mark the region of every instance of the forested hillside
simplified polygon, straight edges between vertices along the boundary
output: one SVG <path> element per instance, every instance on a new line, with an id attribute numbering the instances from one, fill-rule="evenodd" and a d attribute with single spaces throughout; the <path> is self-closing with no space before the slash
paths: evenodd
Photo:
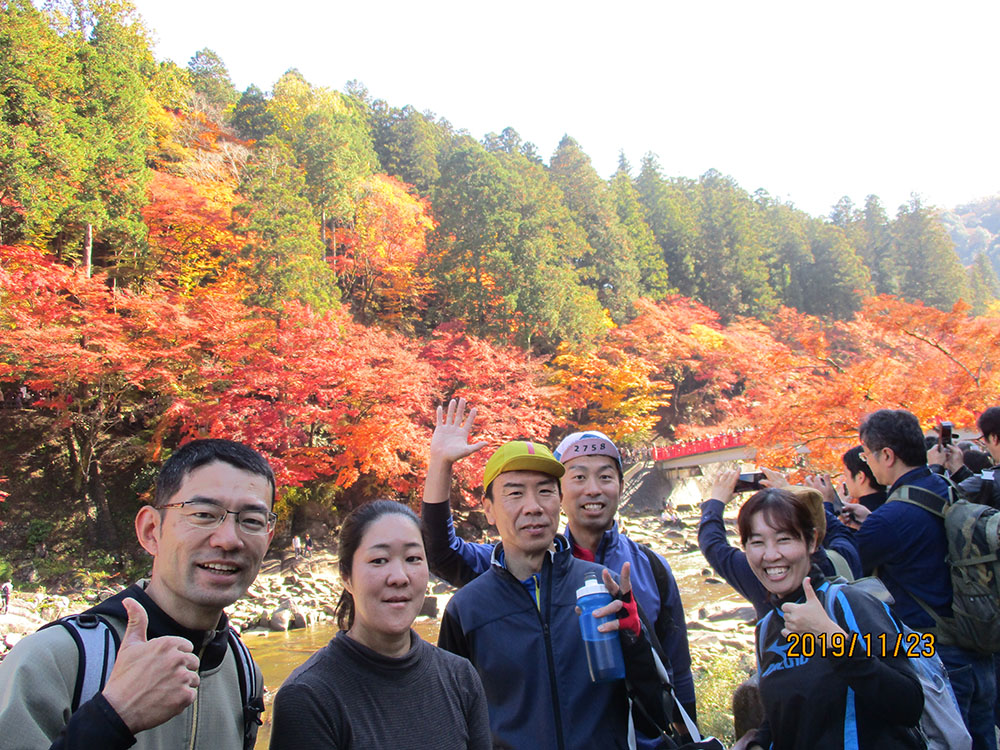
<path id="1" fill-rule="evenodd" d="M 9 543 L 22 544 L 31 531 L 16 509 L 20 500 L 58 499 L 59 513 L 41 521 L 66 532 L 84 522 L 92 541 L 118 550 L 162 454 L 194 435 L 230 436 L 267 452 L 284 486 L 282 515 L 309 500 L 345 508 L 373 496 L 417 497 L 434 405 L 458 393 L 481 407 L 480 434 L 492 442 L 522 434 L 552 440 L 580 426 L 598 426 L 627 445 L 750 426 L 765 457 L 793 462 L 800 441 L 810 447 L 809 466 L 822 467 L 851 439 L 858 417 L 876 406 L 907 406 L 928 422 L 944 414 L 962 425 L 1000 394 L 1000 285 L 990 264 L 958 254 L 935 210 L 916 199 L 892 212 L 873 195 L 860 208 L 843 199 L 827 217 L 813 217 L 760 191 L 750 194 L 720 171 L 693 178 L 667 176 L 652 153 L 605 180 L 570 135 L 546 156 L 508 127 L 479 139 L 437 115 L 382 101 L 354 82 L 337 91 L 313 85 L 292 67 L 266 92 L 254 86 L 237 92 L 219 55 L 202 49 L 185 66 L 154 60 L 142 22 L 123 1 L 53 2 L 44 13 L 25 0 L 0 0 L 0 490 L 9 495 L 0 512 Z M 461 495 L 475 503 L 481 459 L 461 466 Z"/>
<path id="2" fill-rule="evenodd" d="M 987 260 L 991 265 L 994 272 L 1000 274 L 1000 196 L 995 196 L 941 212 L 940 219 L 955 244 L 956 251 L 964 264 L 980 264 Z M 987 278 L 989 272 L 984 272 Z"/>

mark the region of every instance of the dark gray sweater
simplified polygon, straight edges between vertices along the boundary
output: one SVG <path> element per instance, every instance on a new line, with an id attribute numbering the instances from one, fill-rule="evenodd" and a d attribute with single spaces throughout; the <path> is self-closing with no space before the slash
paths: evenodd
<path id="1" fill-rule="evenodd" d="M 490 750 L 491 742 L 485 694 L 477 672 L 467 660 L 431 646 L 411 630 L 412 648 L 401 658 L 386 657 L 366 647 L 341 632 L 293 672 L 278 691 L 274 705 L 270 750 L 336 750 L 384 748 L 394 750 Z"/>

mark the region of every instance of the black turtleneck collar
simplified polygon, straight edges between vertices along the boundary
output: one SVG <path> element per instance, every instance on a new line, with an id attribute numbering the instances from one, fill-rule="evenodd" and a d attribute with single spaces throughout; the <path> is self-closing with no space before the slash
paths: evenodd
<path id="1" fill-rule="evenodd" d="M 803 587 L 800 585 L 795 591 L 783 597 L 778 597 L 773 594 L 768 594 L 768 599 L 771 605 L 780 612 L 783 604 L 788 603 L 802 603 L 805 597 Z M 809 576 L 813 590 L 816 590 L 827 580 L 821 569 L 813 562 L 810 569 Z"/>
<path id="2" fill-rule="evenodd" d="M 194 630 L 181 625 L 165 613 L 149 596 L 145 590 L 146 581 L 140 581 L 88 610 L 88 613 L 99 614 L 127 620 L 127 614 L 121 602 L 127 598 L 133 598 L 145 608 L 148 618 L 147 637 L 178 636 L 185 638 L 193 644 L 195 654 L 200 656 L 199 672 L 209 671 L 219 666 L 224 658 L 228 647 L 228 618 L 223 612 L 215 630 Z"/>

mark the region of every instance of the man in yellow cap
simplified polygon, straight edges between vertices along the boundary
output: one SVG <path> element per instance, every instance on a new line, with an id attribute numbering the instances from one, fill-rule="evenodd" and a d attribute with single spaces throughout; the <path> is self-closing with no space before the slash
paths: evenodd
<path id="1" fill-rule="evenodd" d="M 583 586 L 588 573 L 603 579 L 609 591 L 618 598 L 594 614 L 600 616 L 614 614 L 618 618 L 599 627 L 606 633 L 617 629 L 633 694 L 656 724 L 665 726 L 664 709 L 649 642 L 642 628 L 630 587 L 628 563 L 622 568 L 620 586 L 603 566 L 575 558 L 565 537 L 557 533 L 560 505 L 559 479 L 566 470 L 545 445 L 527 439 L 504 443 L 489 459 L 484 470 L 484 511 L 502 539 L 493 549 L 490 568 L 453 595 L 442 618 L 439 646 L 469 659 L 477 667 L 486 691 L 494 742 L 498 747 L 537 748 L 624 747 L 628 733 L 629 702 L 624 679 L 601 683 L 591 682 L 576 607 L 576 590 Z"/>

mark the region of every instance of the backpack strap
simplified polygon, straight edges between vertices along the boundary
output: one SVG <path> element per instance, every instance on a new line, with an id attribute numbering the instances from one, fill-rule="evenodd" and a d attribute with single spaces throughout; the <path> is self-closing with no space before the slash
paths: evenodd
<path id="1" fill-rule="evenodd" d="M 79 658 L 76 682 L 71 708 L 72 712 L 101 692 L 113 668 L 120 642 L 120 638 L 117 631 L 104 617 L 95 614 L 83 613 L 62 618 L 42 627 L 62 626 L 70 633 L 77 645 Z"/>
<path id="2" fill-rule="evenodd" d="M 262 723 L 261 715 L 264 709 L 263 699 L 258 688 L 258 682 L 254 663 L 248 649 L 233 629 L 229 627 L 228 634 L 228 640 L 235 659 L 243 710 L 244 736 L 243 750 L 253 750 L 259 727 Z"/>
<path id="3" fill-rule="evenodd" d="M 915 485 L 901 485 L 888 497 L 886 502 L 895 501 L 903 502 L 918 506 L 940 518 L 944 519 L 944 508 L 949 505 L 954 497 L 952 487 L 949 485 L 949 498 L 946 499 L 934 492 Z"/>
<path id="4" fill-rule="evenodd" d="M 954 484 L 945 478 L 948 483 L 949 498 L 944 498 L 932 491 L 913 485 L 904 485 L 896 489 L 889 497 L 886 502 L 893 501 L 905 502 L 922 508 L 943 520 L 945 515 L 945 509 L 954 502 L 956 497 Z M 935 627 L 920 631 L 934 634 L 937 640 L 944 644 L 951 642 L 942 635 L 947 626 L 946 620 L 924 601 L 907 589 L 903 588 L 906 594 L 922 608 L 935 622 Z"/>
<path id="5" fill-rule="evenodd" d="M 637 544 L 649 561 L 657 588 L 661 606 L 661 613 L 664 613 L 663 606 L 669 597 L 670 589 L 670 577 L 661 559 L 649 546 L 641 543 Z M 675 624 L 670 616 L 666 612 L 666 622 L 661 625 L 665 634 L 675 629 Z M 655 623 L 659 624 L 659 612 L 657 614 Z"/>
<path id="6" fill-rule="evenodd" d="M 836 575 L 846 581 L 854 581 L 854 575 L 849 564 L 843 555 L 833 549 L 824 548 L 825 552 L 833 565 Z"/>
<path id="7" fill-rule="evenodd" d="M 976 499 L 977 504 L 986 505 L 992 507 L 998 507 L 994 502 L 993 497 L 995 484 L 994 473 L 995 469 L 986 470 L 981 473 L 981 487 Z"/>

